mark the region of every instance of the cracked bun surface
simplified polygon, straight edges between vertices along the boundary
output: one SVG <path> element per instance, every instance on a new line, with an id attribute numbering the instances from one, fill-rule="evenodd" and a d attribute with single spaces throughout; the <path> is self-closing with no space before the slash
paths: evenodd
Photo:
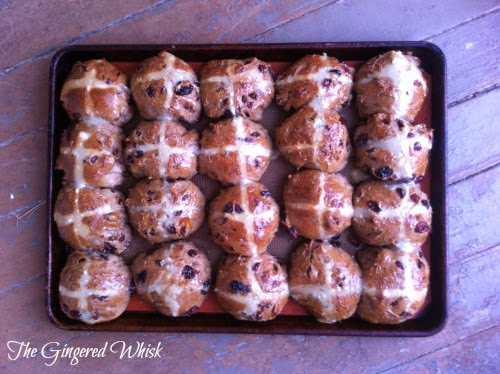
<path id="1" fill-rule="evenodd" d="M 264 185 L 257 183 L 249 183 L 224 189 L 210 204 L 208 223 L 214 243 L 221 247 L 229 253 L 247 256 L 254 256 L 264 252 L 277 231 L 279 224 L 279 208 L 268 189 Z"/>
<path id="2" fill-rule="evenodd" d="M 270 65 L 256 58 L 251 58 L 243 60 L 217 60 L 209 61 L 201 70 L 201 93 L 203 108 L 206 115 L 211 118 L 232 117 L 241 116 L 254 121 L 260 121 L 264 110 L 270 103 L 274 95 L 273 73 Z"/>
<path id="3" fill-rule="evenodd" d="M 372 323 L 395 324 L 401 323 L 416 316 L 425 301 L 429 284 L 429 265 L 419 250 L 408 253 L 384 248 L 371 248 L 360 249 L 356 255 L 362 271 L 363 290 L 357 312 L 360 317 Z"/>
<path id="4" fill-rule="evenodd" d="M 343 63 L 339 62 L 336 58 L 325 55 L 307 55 L 289 67 L 283 74 L 278 77 L 276 84 L 276 100 L 287 112 L 292 108 L 296 110 L 311 102 L 318 97 L 321 96 L 329 108 L 336 110 L 349 103 L 351 96 L 352 83 L 354 69 Z"/>
<path id="5" fill-rule="evenodd" d="M 310 106 L 305 106 L 284 121 L 282 125 L 276 130 L 276 139 L 277 145 L 282 155 L 291 163 L 299 169 L 303 167 L 319 170 L 330 173 L 340 171 L 346 164 L 351 152 L 351 146 L 348 131 L 345 125 L 345 121 L 336 111 L 328 109 L 319 112 Z"/>
<path id="6" fill-rule="evenodd" d="M 233 256 L 229 255 L 224 258 L 219 268 L 217 275 L 215 291 L 218 300 L 223 309 L 224 309 L 238 320 L 265 321 L 274 319 L 281 311 L 288 300 L 289 293 L 286 273 L 279 261 L 268 253 L 264 253 L 258 256 L 253 257 Z"/>
<path id="7" fill-rule="evenodd" d="M 421 245 L 426 239 L 431 229 L 432 211 L 427 195 L 416 184 L 393 184 L 376 181 L 369 181 L 358 186 L 354 194 L 353 203 L 354 208 L 353 225 L 354 231 L 361 241 L 371 245 L 384 246 L 396 245 L 404 248 L 409 244 L 409 251 L 414 244 Z"/>
<path id="8" fill-rule="evenodd" d="M 205 299 L 210 287 L 211 266 L 204 253 L 194 246 L 192 242 L 179 241 L 163 245 L 151 253 L 142 253 L 135 258 L 131 267 L 137 292 L 139 296 L 150 303 L 160 312 L 170 317 L 190 316 L 198 312 Z"/>
<path id="9" fill-rule="evenodd" d="M 74 249 L 80 251 L 88 249 L 104 252 L 121 253 L 130 247 L 131 231 L 127 223 L 127 219 L 124 207 L 122 193 L 106 188 L 76 188 L 69 186 L 63 186 L 57 197 L 54 210 L 54 218 L 61 238 Z"/>
<path id="10" fill-rule="evenodd" d="M 428 91 L 427 84 L 420 68 L 420 60 L 410 55 L 405 55 L 400 51 L 390 51 L 369 60 L 359 68 L 354 78 L 357 95 L 357 107 L 360 117 L 365 118 L 377 113 L 386 113 L 407 121 L 412 122 L 420 110 Z"/>
<path id="11" fill-rule="evenodd" d="M 358 265 L 348 253 L 325 242 L 310 241 L 297 248 L 292 254 L 289 283 L 291 297 L 305 307 L 319 322 L 332 323 L 351 317 L 355 313 L 361 294 L 361 273 Z"/>
<path id="12" fill-rule="evenodd" d="M 110 253 L 106 254 L 89 251 L 84 253 L 73 252 L 69 257 L 61 273 L 59 285 L 59 300 L 61 308 L 68 317 L 90 324 L 106 322 L 118 318 L 125 310 L 129 302 L 131 276 L 130 271 L 121 257 Z"/>
<path id="13" fill-rule="evenodd" d="M 286 219 L 284 223 L 292 236 L 300 235 L 312 239 L 328 239 L 335 235 L 340 233 L 350 226 L 353 212 L 352 205 L 352 193 L 353 189 L 345 177 L 339 174 L 329 174 L 314 170 L 306 170 L 290 175 L 285 187 L 283 196 L 286 214 Z"/>
<path id="14" fill-rule="evenodd" d="M 129 121 L 133 117 L 133 112 L 129 104 L 130 92 L 127 86 L 128 79 L 126 75 L 104 59 L 81 62 L 76 62 L 63 85 L 60 97 L 62 105 L 70 117 L 74 120 L 79 120 L 96 125 L 107 123 L 119 126 Z"/>
<path id="15" fill-rule="evenodd" d="M 149 120 L 173 118 L 191 124 L 199 120 L 201 113 L 200 91 L 199 82 L 193 70 L 187 63 L 166 51 L 162 51 L 156 56 L 151 57 L 139 63 L 131 80 L 131 91 L 141 116 L 145 119 Z"/>
<path id="16" fill-rule="evenodd" d="M 413 125 L 388 114 L 379 113 L 370 117 L 366 122 L 357 127 L 354 137 L 356 164 L 359 168 L 373 175 L 379 179 L 406 182 L 411 181 L 424 175 L 427 167 L 433 138 L 433 131 L 422 124 Z"/>
<path id="17" fill-rule="evenodd" d="M 65 130 L 61 138 L 60 153 L 57 159 L 56 168 L 64 171 L 64 181 L 77 187 L 89 186 L 90 187 L 114 187 L 120 185 L 124 179 L 124 169 L 122 157 L 122 144 L 123 135 L 120 128 L 106 123 L 96 126 L 90 125 L 83 122 L 78 122 L 73 124 Z"/>
<path id="18" fill-rule="evenodd" d="M 131 224 L 143 238 L 152 243 L 160 243 L 171 240 L 186 238 L 200 227 L 204 218 L 205 197 L 196 185 L 189 181 L 175 181 L 171 183 L 166 180 L 152 179 L 146 179 L 139 182 L 131 189 L 125 204 L 129 214 Z"/>
<path id="19" fill-rule="evenodd" d="M 146 177 L 156 179 L 166 178 L 173 179 L 177 179 L 181 178 L 186 179 L 192 178 L 197 173 L 197 158 L 199 153 L 198 140 L 198 133 L 194 130 L 188 131 L 180 124 L 173 120 L 164 120 L 160 121 L 142 121 L 138 125 L 130 134 L 125 141 L 126 145 L 125 150 L 125 161 L 131 173 L 137 178 L 141 178 Z"/>
<path id="20" fill-rule="evenodd" d="M 266 129 L 259 124 L 240 117 L 220 121 L 214 124 L 210 124 L 208 128 L 204 130 L 200 143 L 199 169 L 201 173 L 226 185 L 238 184 L 246 180 L 258 181 L 262 176 L 269 166 L 272 149 L 272 143 Z"/>

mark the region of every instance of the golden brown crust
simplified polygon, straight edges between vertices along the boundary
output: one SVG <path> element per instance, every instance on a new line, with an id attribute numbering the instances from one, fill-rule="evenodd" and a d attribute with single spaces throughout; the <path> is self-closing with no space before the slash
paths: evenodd
<path id="1" fill-rule="evenodd" d="M 131 276 L 130 271 L 121 257 L 111 254 L 91 252 L 81 253 L 73 252 L 69 257 L 61 273 L 59 287 L 59 301 L 64 314 L 73 319 L 77 319 L 89 324 L 100 323 L 112 320 L 119 317 L 125 310 L 130 298 L 130 288 Z"/>
<path id="2" fill-rule="evenodd" d="M 280 263 L 277 259 L 266 253 L 254 257 L 226 256 L 218 269 L 215 292 L 220 305 L 235 318 L 241 320 L 264 321 L 274 319 L 281 311 L 288 300 L 288 292 L 287 275 Z"/>
<path id="3" fill-rule="evenodd" d="M 292 235 L 297 233 L 310 239 L 327 239 L 341 232 L 350 226 L 352 214 L 352 187 L 341 174 L 328 174 L 313 170 L 305 170 L 289 176 L 284 192 L 284 201 L 286 212 L 286 219 L 285 224 L 289 229 Z"/>
<path id="4" fill-rule="evenodd" d="M 131 239 L 131 232 L 128 225 L 123 203 L 123 196 L 119 192 L 105 188 L 84 188 L 76 189 L 70 186 L 64 186 L 60 191 L 56 200 L 54 212 L 54 218 L 61 238 L 75 250 L 82 250 L 91 249 L 98 251 L 121 253 L 129 247 Z"/>
<path id="5" fill-rule="evenodd" d="M 170 183 L 165 180 L 147 179 L 139 182 L 131 189 L 125 204 L 128 210 L 131 224 L 143 238 L 152 243 L 161 243 L 169 240 L 186 238 L 200 227 L 204 218 L 205 197 L 196 185 L 189 181 L 177 181 Z"/>
<path id="6" fill-rule="evenodd" d="M 377 113 L 387 113 L 411 122 L 420 110 L 427 93 L 427 85 L 420 68 L 420 59 L 409 55 L 404 55 L 399 51 L 391 51 L 368 60 L 355 74 L 355 87 L 357 94 L 357 107 L 360 117 L 365 118 Z"/>
<path id="7" fill-rule="evenodd" d="M 194 130 L 188 131 L 180 124 L 173 120 L 166 120 L 162 121 L 142 121 L 138 125 L 130 134 L 126 139 L 125 156 L 125 162 L 133 175 L 137 178 L 147 177 L 157 179 L 165 178 L 174 179 L 188 179 L 194 176 L 197 170 L 197 157 L 199 153 L 198 142 L 198 133 Z"/>
<path id="8" fill-rule="evenodd" d="M 232 119 L 226 119 L 210 125 L 203 133 L 200 142 L 199 168 L 201 173 L 224 184 L 237 184 L 247 179 L 255 181 L 260 179 L 269 166 L 272 147 L 272 143 L 266 129 L 260 125 L 249 120 L 240 117 Z"/>
<path id="9" fill-rule="evenodd" d="M 110 124 L 104 123 L 98 126 L 89 125 L 83 122 L 78 122 L 73 124 L 63 132 L 61 139 L 60 152 L 56 164 L 56 169 L 64 170 L 64 181 L 71 184 L 79 187 L 83 186 L 98 187 L 114 187 L 122 183 L 124 179 L 123 174 L 124 170 L 122 156 L 122 147 L 121 143 L 123 136 L 121 129 Z"/>
<path id="10" fill-rule="evenodd" d="M 201 93 L 204 113 L 211 118 L 242 116 L 258 122 L 262 119 L 263 110 L 269 105 L 274 95 L 273 73 L 270 65 L 256 58 L 251 58 L 243 60 L 217 60 L 209 61 L 203 68 L 201 72 Z"/>
<path id="11" fill-rule="evenodd" d="M 131 267 L 137 292 L 139 296 L 150 303 L 160 312 L 168 316 L 190 316 L 198 312 L 205 299 L 210 287 L 210 282 L 211 271 L 210 264 L 204 253 L 194 246 L 191 242 L 178 241 L 169 244 L 163 245 L 150 254 L 143 253 L 135 258 Z"/>
<path id="12" fill-rule="evenodd" d="M 127 76 L 105 60 L 101 59 L 75 63 L 62 88 L 61 95 L 61 103 L 72 119 L 85 121 L 90 123 L 99 124 L 108 122 L 114 125 L 121 125 L 129 121 L 133 117 L 133 112 L 128 103 L 130 98 L 129 88 L 127 86 L 128 80 Z"/>
<path id="13" fill-rule="evenodd" d="M 359 168 L 373 175 L 379 179 L 407 182 L 423 176 L 427 167 L 430 150 L 432 146 L 433 131 L 422 124 L 413 125 L 388 114 L 379 113 L 368 118 L 367 123 L 361 123 L 356 130 L 354 137 L 356 164 Z"/>
<path id="14" fill-rule="evenodd" d="M 224 190 L 211 202 L 208 221 L 214 243 L 221 247 L 229 253 L 247 256 L 255 256 L 265 251 L 278 228 L 279 222 L 279 208 L 266 187 L 258 183 L 249 183 L 244 185 L 231 187 Z"/>
<path id="15" fill-rule="evenodd" d="M 356 310 L 361 292 L 361 273 L 358 265 L 349 254 L 341 249 L 324 242 L 310 241 L 297 248 L 293 253 L 291 259 L 290 277 L 289 281 L 291 297 L 307 308 L 310 313 L 321 322 L 331 323 L 351 317 Z"/>
<path id="16" fill-rule="evenodd" d="M 358 251 L 356 255 L 362 271 L 363 289 L 357 312 L 362 318 L 372 323 L 398 324 L 414 317 L 424 304 L 429 283 L 429 265 L 419 250 L 408 253 L 384 248 L 375 248 L 371 247 Z"/>
<path id="17" fill-rule="evenodd" d="M 284 157 L 295 166 L 299 169 L 303 167 L 317 169 L 326 172 L 336 172 L 343 169 L 351 152 L 351 146 L 348 132 L 343 120 L 336 111 L 327 109 L 321 117 L 311 106 L 305 106 L 290 117 L 276 130 L 276 140 L 278 148 Z"/>
<path id="18" fill-rule="evenodd" d="M 276 85 L 276 97 L 278 104 L 283 105 L 285 110 L 298 109 L 309 103 L 319 95 L 321 90 L 325 90 L 325 99 L 331 109 L 337 109 L 349 102 L 351 98 L 352 78 L 354 70 L 345 64 L 340 62 L 335 57 L 329 57 L 325 54 L 321 55 L 307 55 L 289 67 L 283 74 L 279 76 Z"/>
<path id="19" fill-rule="evenodd" d="M 422 191 L 418 185 L 404 184 L 392 184 L 375 181 L 370 181 L 362 184 L 355 190 L 353 201 L 354 210 L 353 223 L 353 228 L 358 237 L 364 242 L 373 245 L 388 246 L 392 245 L 421 244 L 425 241 L 431 229 L 432 211 L 427 195 Z"/>
<path id="20" fill-rule="evenodd" d="M 199 120 L 201 113 L 200 92 L 199 83 L 193 70 L 186 62 L 163 50 L 156 56 L 151 57 L 139 63 L 131 80 L 131 91 L 140 113 L 142 117 L 149 120 L 162 119 L 170 117 L 192 124 Z"/>

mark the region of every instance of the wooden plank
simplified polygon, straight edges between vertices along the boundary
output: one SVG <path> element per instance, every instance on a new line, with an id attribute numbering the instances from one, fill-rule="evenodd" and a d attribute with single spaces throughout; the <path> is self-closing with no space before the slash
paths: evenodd
<path id="1" fill-rule="evenodd" d="M 450 31 L 428 39 L 443 49 L 448 61 L 448 102 L 453 103 L 472 97 L 477 93 L 500 85 L 500 69 L 497 58 L 500 54 L 500 43 L 498 43 L 498 35 L 500 35 L 500 11 L 496 11 L 474 21 L 465 24 Z"/>
<path id="2" fill-rule="evenodd" d="M 0 44 L 0 72 L 20 62 L 70 40 L 76 39 L 83 34 L 108 27 L 143 11 L 158 3 L 158 0 L 137 0 L 127 1 L 117 6 L 110 13 L 109 8 L 113 1 L 107 1 L 90 2 L 82 0 L 57 2 L 48 0 L 33 2 L 7 0 L 1 3 L 0 14 L 2 21 L 0 25 L 0 34 L 2 38 Z"/>
<path id="3" fill-rule="evenodd" d="M 448 151 L 449 173 L 449 182 L 454 183 L 476 172 L 498 164 L 500 160 L 500 127 L 498 123 L 499 113 L 498 104 L 500 100 L 500 88 L 489 93 L 460 104 L 449 109 L 448 124 Z"/>
<path id="4" fill-rule="evenodd" d="M 341 367 L 347 372 L 363 370 L 374 372 L 386 370 L 400 363 L 414 360 L 427 353 L 432 353 L 449 344 L 496 326 L 500 317 L 500 291 L 496 276 L 496 265 L 500 259 L 500 247 L 465 261 L 456 262 L 450 269 L 450 318 L 447 326 L 442 332 L 432 337 L 419 339 L 411 338 L 394 338 L 388 339 L 312 336 L 199 334 L 151 334 L 145 333 L 125 334 L 107 333 L 93 334 L 74 339 L 67 345 L 83 347 L 103 346 L 106 341 L 111 342 L 121 340 L 134 345 L 136 341 L 154 344 L 161 341 L 164 348 L 164 355 L 161 360 L 119 360 L 117 356 L 110 355 L 104 359 L 82 359 L 79 365 L 74 367 L 75 372 L 102 369 L 103 364 L 117 372 L 140 370 L 161 370 L 167 362 L 170 372 L 207 372 L 232 371 L 247 368 L 258 372 L 265 371 L 277 372 L 288 371 L 309 373 L 315 370 L 330 370 Z M 47 324 L 42 297 L 33 297 L 44 293 L 43 279 L 36 280 L 16 289 L 0 294 L 0 312 L 3 316 L 2 333 L 5 337 L 14 336 L 20 340 L 32 341 L 35 346 L 39 346 L 48 340 L 63 341 L 76 337 L 80 333 L 58 330 Z M 0 365 L 12 364 L 10 369 L 23 372 L 41 367 L 42 361 L 38 359 L 20 361 L 16 363 L 7 362 L 5 345 L 0 345 Z M 62 360 L 57 367 L 66 367 L 67 361 Z"/>
<path id="5" fill-rule="evenodd" d="M 281 25 L 247 40 L 251 42 L 310 42 L 382 40 L 415 40 L 427 38 L 499 8 L 498 1 L 488 0 L 478 2 L 446 0 L 433 2 L 386 0 L 376 0 L 368 2 L 345 1 L 325 7 L 316 12 L 312 12 L 294 21 Z"/>
<path id="6" fill-rule="evenodd" d="M 434 373 L 493 373 L 498 372 L 498 349 L 500 345 L 500 327 L 498 326 L 487 329 L 470 337 L 451 343 L 443 348 L 420 357 L 416 360 L 389 370 L 387 373 L 413 373 L 417 374 Z"/>

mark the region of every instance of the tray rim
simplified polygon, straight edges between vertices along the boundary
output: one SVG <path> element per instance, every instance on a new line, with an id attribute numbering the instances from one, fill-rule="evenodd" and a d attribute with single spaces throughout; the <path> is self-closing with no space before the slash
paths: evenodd
<path id="1" fill-rule="evenodd" d="M 437 334 L 445 327 L 448 319 L 447 265 L 446 261 L 448 245 L 447 236 L 447 129 L 446 82 L 446 58 L 441 49 L 433 43 L 422 41 L 361 41 L 355 42 L 281 43 L 255 44 L 122 44 L 78 45 L 66 46 L 56 51 L 50 63 L 48 140 L 47 155 L 48 176 L 47 185 L 47 253 L 46 306 L 49 320 L 55 327 L 66 330 L 93 331 L 165 332 L 175 332 L 289 334 L 380 337 L 425 337 Z M 222 51 L 265 50 L 336 49 L 352 50 L 361 48 L 378 50 L 404 49 L 422 49 L 432 56 L 439 71 L 433 73 L 432 92 L 437 89 L 442 93 L 438 98 L 432 97 L 431 111 L 434 124 L 434 111 L 439 111 L 440 137 L 436 139 L 431 158 L 431 164 L 437 164 L 440 172 L 432 174 L 432 180 L 438 179 L 439 184 L 430 188 L 434 194 L 438 193 L 440 200 L 438 205 L 433 202 L 433 238 L 441 244 L 438 253 L 434 252 L 431 238 L 431 285 L 429 289 L 433 294 L 431 304 L 439 303 L 438 314 L 429 328 L 417 330 L 392 329 L 391 325 L 374 325 L 369 329 L 337 329 L 340 324 L 334 324 L 335 328 L 328 329 L 329 325 L 307 322 L 305 327 L 299 325 L 273 326 L 273 321 L 262 323 L 232 320 L 230 316 L 224 314 L 231 323 L 213 319 L 220 315 L 206 313 L 188 318 L 171 319 L 153 312 L 126 312 L 116 320 L 102 324 L 88 325 L 62 317 L 54 307 L 54 301 L 58 297 L 51 292 L 53 277 L 52 268 L 54 263 L 52 238 L 53 228 L 52 211 L 54 202 L 53 197 L 53 175 L 56 150 L 54 150 L 55 110 L 58 101 L 56 95 L 56 84 L 59 62 L 66 54 L 74 52 L 103 53 L 116 51 L 155 52 L 162 50 L 174 51 Z M 281 319 L 313 318 L 302 316 L 281 316 Z M 438 278 L 440 285 L 435 292 L 436 286 L 432 286 Z M 439 225 L 439 230 L 434 229 Z"/>

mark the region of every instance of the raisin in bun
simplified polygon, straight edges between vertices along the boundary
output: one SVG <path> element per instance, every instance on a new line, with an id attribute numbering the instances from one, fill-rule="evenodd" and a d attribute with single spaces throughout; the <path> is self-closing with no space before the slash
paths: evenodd
<path id="1" fill-rule="evenodd" d="M 199 168 L 201 173 L 226 185 L 238 184 L 246 180 L 258 181 L 262 176 L 269 166 L 272 149 L 272 143 L 265 129 L 261 125 L 240 117 L 220 121 L 211 125 L 203 132 L 200 144 Z"/>
<path id="2" fill-rule="evenodd" d="M 199 120 L 201 113 L 200 92 L 198 80 L 193 70 L 187 63 L 166 51 L 162 51 L 156 56 L 151 57 L 139 63 L 131 80 L 131 91 L 139 111 L 142 117 L 149 120 L 164 119 L 171 117 L 187 123 L 193 124 Z"/>
<path id="3" fill-rule="evenodd" d="M 71 118 L 75 120 L 81 120 L 88 123 L 99 125 L 105 123 L 110 123 L 117 126 L 122 125 L 130 120 L 133 115 L 133 111 L 129 105 L 130 93 L 127 83 L 128 79 L 126 75 L 104 59 L 98 60 L 91 60 L 83 62 L 76 62 L 63 85 L 60 98 L 63 106 Z"/>
<path id="4" fill-rule="evenodd" d="M 354 194 L 353 203 L 354 209 L 353 228 L 359 239 L 368 244 L 380 246 L 389 246 L 393 245 L 402 246 L 418 244 L 422 244 L 428 236 L 431 226 L 432 212 L 427 195 L 416 184 L 393 184 L 376 181 L 369 181 L 358 186 Z"/>
<path id="5" fill-rule="evenodd" d="M 288 300 L 289 293 L 286 273 L 277 259 L 266 253 L 254 257 L 226 256 L 220 265 L 217 275 L 215 291 L 218 300 L 222 308 L 238 320 L 265 321 L 273 319 L 280 313 Z"/>
<path id="6" fill-rule="evenodd" d="M 401 323 L 414 317 L 422 307 L 425 301 L 429 284 L 429 265 L 419 250 L 408 253 L 392 249 L 370 247 L 358 251 L 356 255 L 361 268 L 363 286 L 362 293 L 357 313 L 360 317 L 372 323 L 393 324 Z"/>
<path id="7" fill-rule="evenodd" d="M 126 310 L 130 297 L 130 286 L 131 278 L 130 271 L 121 257 L 110 253 L 106 254 L 90 251 L 83 253 L 73 252 L 69 257 L 61 273 L 59 285 L 59 302 L 63 311 L 68 317 L 82 321 L 88 324 L 100 323 L 116 319 Z"/>
<path id="8" fill-rule="evenodd" d="M 124 171 L 122 156 L 122 148 L 121 144 L 123 137 L 121 129 L 110 124 L 104 123 L 98 126 L 89 125 L 83 122 L 78 122 L 73 124 L 65 130 L 61 138 L 60 153 L 57 159 L 56 168 L 64 171 L 64 181 L 77 187 L 89 186 L 92 187 L 115 187 L 122 183 L 124 179 Z"/>
<path id="9" fill-rule="evenodd" d="M 166 180 L 147 179 L 139 182 L 130 189 L 129 195 L 125 203 L 129 214 L 131 224 L 143 238 L 152 243 L 160 243 L 170 240 L 186 238 L 200 227 L 204 218 L 205 197 L 196 185 L 189 181 L 175 181 L 171 183 Z"/>
<path id="10" fill-rule="evenodd" d="M 54 218 L 61 238 L 74 249 L 82 251 L 90 248 L 96 251 L 121 253 L 130 247 L 131 231 L 127 223 L 127 219 L 124 207 L 122 193 L 106 188 L 76 188 L 69 186 L 63 186 L 57 197 L 54 210 Z"/>
<path id="11" fill-rule="evenodd" d="M 266 187 L 258 183 L 249 183 L 224 189 L 211 203 L 208 218 L 208 223 L 214 243 L 221 247 L 229 253 L 247 256 L 254 256 L 264 252 L 272 239 L 279 226 L 279 208 Z"/>
<path id="12" fill-rule="evenodd" d="M 201 72 L 201 92 L 203 108 L 206 115 L 211 118 L 243 116 L 257 122 L 262 119 L 263 111 L 270 103 L 274 95 L 273 75 L 270 65 L 255 58 L 250 58 L 243 60 L 217 60 L 209 61 L 203 68 Z"/>
<path id="13" fill-rule="evenodd" d="M 306 106 L 301 109 L 285 120 L 283 124 L 276 131 L 276 139 L 277 145 L 282 155 L 297 168 L 305 167 L 331 173 L 339 171 L 344 168 L 351 152 L 351 146 L 348 131 L 343 120 L 335 110 L 327 109 L 318 111 L 310 106 Z"/>
<path id="14" fill-rule="evenodd" d="M 368 60 L 355 74 L 355 88 L 357 95 L 357 107 L 360 117 L 365 118 L 377 113 L 386 113 L 411 122 L 416 117 L 422 106 L 427 93 L 427 84 L 420 68 L 420 60 L 412 55 L 404 55 L 401 51 L 391 51 Z"/>
<path id="15" fill-rule="evenodd" d="M 284 202 L 286 214 L 286 219 L 284 223 L 289 229 L 290 233 L 294 236 L 298 234 L 311 239 L 328 239 L 344 230 L 351 225 L 352 211 L 352 187 L 344 176 L 337 174 L 329 174 L 314 170 L 305 170 L 289 176 L 284 192 Z"/>
<path id="16" fill-rule="evenodd" d="M 291 259 L 291 263 L 289 283 L 291 296 L 308 310 L 319 322 L 332 323 L 351 317 L 355 313 L 361 293 L 361 276 L 359 266 L 348 253 L 325 242 L 310 241 L 302 245 L 293 252 Z"/>
<path id="17" fill-rule="evenodd" d="M 195 247 L 191 242 L 179 241 L 163 245 L 150 254 L 143 253 L 135 258 L 131 267 L 137 292 L 140 297 L 150 303 L 160 312 L 170 317 L 190 316 L 198 312 L 205 299 L 210 287 L 210 281 L 211 271 L 210 264 L 204 253 Z"/>
<path id="18" fill-rule="evenodd" d="M 163 120 L 161 121 L 142 121 L 138 125 L 130 134 L 126 139 L 125 156 L 125 161 L 131 173 L 137 178 L 141 178 L 145 177 L 157 179 L 165 178 L 174 179 L 188 179 L 194 176 L 197 170 L 197 158 L 199 153 L 198 140 L 198 133 L 194 130 L 188 131 L 180 124 L 173 120 Z"/>
<path id="19" fill-rule="evenodd" d="M 422 124 L 414 125 L 387 114 L 379 113 L 370 117 L 365 123 L 361 123 L 356 130 L 354 137 L 356 164 L 359 168 L 371 174 L 379 179 L 406 182 L 422 178 L 427 167 L 430 151 L 432 147 L 433 131 Z"/>
<path id="20" fill-rule="evenodd" d="M 292 108 L 296 110 L 311 102 L 319 97 L 323 98 L 329 108 L 334 109 L 338 109 L 349 102 L 351 98 L 352 80 L 354 70 L 345 64 L 340 62 L 336 58 L 323 55 L 307 55 L 289 67 L 283 74 L 278 77 L 276 84 L 276 97 L 278 104 L 283 105 L 284 109 L 288 111 Z"/>

